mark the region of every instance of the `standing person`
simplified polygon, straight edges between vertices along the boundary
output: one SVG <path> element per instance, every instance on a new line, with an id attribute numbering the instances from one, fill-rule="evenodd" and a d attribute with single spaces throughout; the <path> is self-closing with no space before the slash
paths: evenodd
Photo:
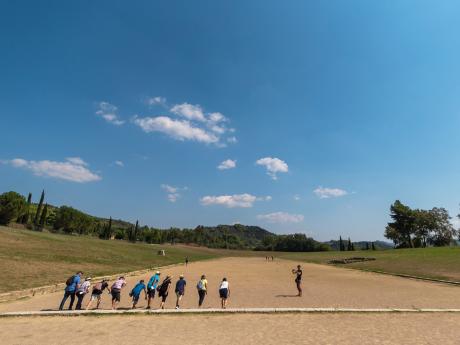
<path id="1" fill-rule="evenodd" d="M 144 280 L 140 280 L 138 284 L 131 290 L 130 295 L 132 297 L 133 305 L 132 304 L 132 309 L 136 309 L 135 308 L 139 300 L 141 292 L 144 291 L 145 300 L 147 300 L 147 294 L 146 287 L 144 283 Z"/>
<path id="2" fill-rule="evenodd" d="M 185 259 L 185 266 L 188 266 L 189 260 L 187 256 Z"/>
<path id="3" fill-rule="evenodd" d="M 89 290 L 91 283 L 91 277 L 87 277 L 83 283 L 78 287 L 76 292 L 77 300 L 76 310 L 81 310 L 82 302 L 84 298 L 84 297 L 89 291 Z"/>
<path id="4" fill-rule="evenodd" d="M 162 299 L 160 306 L 161 309 L 164 309 L 164 306 L 169 293 L 169 289 L 172 282 L 171 280 L 172 276 L 166 276 L 166 277 L 162 283 L 157 289 L 159 293 L 159 297 L 163 298 Z"/>
<path id="5" fill-rule="evenodd" d="M 110 294 L 110 290 L 108 287 L 108 280 L 104 279 L 100 282 L 95 284 L 94 288 L 93 286 L 91 297 L 86 306 L 87 311 L 94 300 L 98 300 L 97 301 L 96 309 L 98 309 L 101 302 L 101 297 L 104 290 L 107 289 L 108 293 L 109 294 Z"/>
<path id="6" fill-rule="evenodd" d="M 75 298 L 76 291 L 79 286 L 83 272 L 80 271 L 71 277 L 66 280 L 66 286 L 64 296 L 60 304 L 59 309 L 59 310 L 63 310 L 66 301 L 70 296 L 70 304 L 68 310 L 72 310 L 72 308 Z"/>
<path id="7" fill-rule="evenodd" d="M 181 274 L 178 281 L 176 283 L 175 291 L 177 299 L 176 300 L 176 309 L 178 309 L 180 308 L 179 303 L 185 293 L 186 280 L 185 280 L 183 275 Z"/>
<path id="8" fill-rule="evenodd" d="M 125 285 L 126 287 L 126 282 L 125 277 L 121 276 L 114 282 L 111 288 L 112 302 L 112 309 L 115 310 L 117 309 L 117 304 L 120 302 L 121 298 L 121 290 Z"/>
<path id="9" fill-rule="evenodd" d="M 205 297 L 207 293 L 207 288 L 208 282 L 205 275 L 202 275 L 197 285 L 197 287 L 199 298 L 199 304 L 198 302 L 199 307 L 201 307 L 203 303 Z"/>
<path id="10" fill-rule="evenodd" d="M 302 275 L 303 273 L 299 264 L 297 267 L 297 271 L 296 269 L 292 269 L 292 273 L 296 275 L 295 281 L 298 292 L 298 295 L 296 296 L 301 297 L 302 295 L 302 290 L 301 285 Z"/>
<path id="11" fill-rule="evenodd" d="M 230 295 L 229 282 L 228 284 L 227 278 L 223 278 L 219 288 L 219 293 L 221 300 L 221 305 L 223 309 L 226 309 L 227 304 L 227 300 Z"/>
<path id="12" fill-rule="evenodd" d="M 147 289 L 148 301 L 146 309 L 150 309 L 150 304 L 152 299 L 154 298 L 156 289 L 158 284 L 160 281 L 160 271 L 156 271 L 155 275 L 151 277 L 147 285 Z"/>

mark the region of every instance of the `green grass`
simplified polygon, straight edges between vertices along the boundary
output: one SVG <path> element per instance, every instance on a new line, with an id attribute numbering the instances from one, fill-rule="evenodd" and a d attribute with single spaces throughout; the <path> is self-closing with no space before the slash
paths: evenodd
<path id="1" fill-rule="evenodd" d="M 182 262 L 187 255 L 191 261 L 215 258 L 223 255 L 219 252 L 204 248 L 183 246 L 153 245 L 138 243 L 133 244 L 126 241 L 104 241 L 93 237 L 62 235 L 9 228 L 0 226 L 0 271 L 2 275 L 2 284 L 0 284 L 0 292 L 36 287 L 65 281 L 67 277 L 79 270 L 83 270 L 85 275 L 99 276 L 148 268 Z M 156 254 L 159 249 L 165 249 L 167 255 L 163 257 Z"/>
<path id="2" fill-rule="evenodd" d="M 355 256 L 362 257 L 375 257 L 376 261 L 371 261 L 342 265 L 339 266 L 352 268 L 401 274 L 406 274 L 430 278 L 460 281 L 460 247 L 439 247 L 436 248 L 396 249 L 391 250 L 373 251 L 337 252 L 295 253 L 277 253 L 277 257 L 303 262 L 307 262 L 325 264 L 330 260 Z"/>

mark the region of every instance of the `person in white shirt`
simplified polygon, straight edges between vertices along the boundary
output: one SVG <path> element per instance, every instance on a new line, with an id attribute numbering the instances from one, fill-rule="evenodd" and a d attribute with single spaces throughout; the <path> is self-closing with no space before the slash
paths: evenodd
<path id="1" fill-rule="evenodd" d="M 91 285 L 91 277 L 87 277 L 83 283 L 78 286 L 76 294 L 78 299 L 77 301 L 76 310 L 81 310 L 82 300 L 83 302 L 84 297 L 89 291 L 89 289 Z"/>
<path id="2" fill-rule="evenodd" d="M 219 293 L 221 300 L 221 305 L 223 309 L 226 309 L 227 304 L 227 300 L 230 295 L 229 283 L 227 280 L 227 278 L 223 278 L 219 288 Z"/>

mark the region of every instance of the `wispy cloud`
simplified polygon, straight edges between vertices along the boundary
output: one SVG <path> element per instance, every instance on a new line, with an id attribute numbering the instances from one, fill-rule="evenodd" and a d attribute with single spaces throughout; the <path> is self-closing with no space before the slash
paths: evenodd
<path id="1" fill-rule="evenodd" d="M 159 105 L 165 106 L 166 104 L 166 98 L 159 96 L 155 96 L 157 97 L 151 97 L 147 98 L 145 102 L 150 106 Z"/>
<path id="2" fill-rule="evenodd" d="M 236 160 L 226 159 L 228 160 L 225 160 L 218 165 L 217 169 L 221 170 L 225 170 L 232 169 L 236 167 Z"/>
<path id="3" fill-rule="evenodd" d="M 120 167 L 124 167 L 124 163 L 122 161 L 118 160 L 114 161 L 114 164 Z"/>
<path id="4" fill-rule="evenodd" d="M 188 140 L 206 143 L 209 144 L 216 143 L 220 140 L 217 136 L 201 128 L 195 126 L 190 122 L 186 120 L 176 120 L 166 116 L 160 116 L 158 117 L 146 117 L 144 118 L 134 117 L 133 122 L 141 128 L 145 133 L 157 132 L 161 132 L 166 134 L 177 140 L 182 140 L 180 141 Z"/>
<path id="5" fill-rule="evenodd" d="M 313 193 L 317 195 L 320 199 L 335 198 L 344 196 L 348 194 L 349 193 L 345 190 L 337 188 L 325 188 L 321 186 L 320 186 L 314 190 Z"/>
<path id="6" fill-rule="evenodd" d="M 269 223 L 298 223 L 303 221 L 304 220 L 304 216 L 299 214 L 291 214 L 284 212 L 275 212 L 273 213 L 257 215 L 257 218 L 261 220 L 265 221 Z"/>
<path id="7" fill-rule="evenodd" d="M 162 184 L 161 187 L 162 189 L 166 191 L 168 200 L 173 203 L 177 201 L 178 199 L 182 197 L 181 192 L 182 191 L 184 191 L 188 189 L 187 187 L 177 187 L 166 184 Z"/>
<path id="8" fill-rule="evenodd" d="M 278 179 L 277 178 L 277 173 L 287 173 L 288 171 L 288 167 L 287 163 L 282 160 L 278 158 L 266 157 L 265 157 L 256 161 L 256 165 L 260 165 L 265 167 L 267 171 L 267 174 L 274 180 Z"/>
<path id="9" fill-rule="evenodd" d="M 301 199 L 299 195 L 294 195 L 293 199 L 296 201 L 299 201 Z"/>
<path id="10" fill-rule="evenodd" d="M 115 106 L 107 102 L 98 102 L 98 110 L 96 111 L 96 115 L 98 115 L 111 124 L 119 126 L 124 124 L 124 121 L 120 119 L 118 115 L 117 114 L 118 108 Z"/>
<path id="11" fill-rule="evenodd" d="M 228 208 L 249 208 L 253 207 L 254 203 L 257 201 L 267 201 L 271 200 L 271 196 L 265 197 L 259 197 L 246 193 L 242 194 L 227 195 L 213 196 L 205 196 L 200 199 L 201 204 L 205 206 L 213 205 L 217 205 L 224 206 Z"/>
<path id="12" fill-rule="evenodd" d="M 83 183 L 101 180 L 101 177 L 97 174 L 89 170 L 88 165 L 84 160 L 78 157 L 70 157 L 61 162 L 56 161 L 44 160 L 39 161 L 27 160 L 21 158 L 17 158 L 4 162 L 16 168 L 20 168 L 32 171 L 35 176 L 44 176 L 74 182 Z"/>
<path id="13" fill-rule="evenodd" d="M 193 105 L 188 103 L 184 103 L 182 104 L 178 104 L 173 106 L 170 110 L 172 113 L 180 116 L 184 117 L 189 120 L 194 120 L 203 122 L 207 121 L 202 108 L 198 105 Z"/>

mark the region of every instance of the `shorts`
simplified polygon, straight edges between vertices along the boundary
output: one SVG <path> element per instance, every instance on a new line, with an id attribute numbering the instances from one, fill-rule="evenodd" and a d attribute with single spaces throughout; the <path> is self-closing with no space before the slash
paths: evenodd
<path id="1" fill-rule="evenodd" d="M 112 301 L 115 301 L 120 302 L 121 298 L 120 293 L 121 293 L 120 289 L 112 289 L 111 291 L 112 297 Z"/>
<path id="2" fill-rule="evenodd" d="M 163 294 L 161 293 L 160 292 L 159 297 L 163 298 L 162 299 L 162 302 L 166 302 L 167 296 L 168 298 L 168 293 Z"/>
<path id="3" fill-rule="evenodd" d="M 220 298 L 227 299 L 228 297 L 228 289 L 226 288 L 222 288 L 224 289 L 219 289 L 219 292 Z"/>
<path id="4" fill-rule="evenodd" d="M 155 296 L 156 289 L 152 287 L 153 288 L 148 288 L 147 291 L 147 296 L 150 298 L 154 298 Z"/>
<path id="5" fill-rule="evenodd" d="M 139 301 L 140 295 L 141 294 L 137 295 L 133 295 L 132 297 L 132 301 L 136 303 Z"/>
<path id="6" fill-rule="evenodd" d="M 182 296 L 184 296 L 185 292 L 183 291 L 176 291 L 176 295 L 177 297 Z"/>
<path id="7" fill-rule="evenodd" d="M 101 295 L 103 294 L 98 293 L 96 294 L 92 294 L 91 297 L 91 301 L 98 300 L 102 299 L 101 298 Z"/>

